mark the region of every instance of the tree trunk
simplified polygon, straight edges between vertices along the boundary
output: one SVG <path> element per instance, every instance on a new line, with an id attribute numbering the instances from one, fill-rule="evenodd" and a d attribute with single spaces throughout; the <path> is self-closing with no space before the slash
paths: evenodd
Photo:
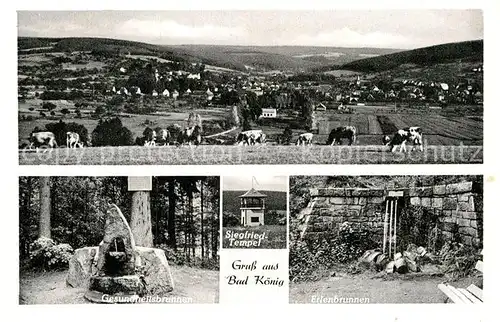
<path id="1" fill-rule="evenodd" d="M 153 247 L 153 241 L 151 221 L 150 196 L 150 191 L 135 191 L 132 196 L 131 217 L 131 221 L 130 225 L 132 233 L 133 234 L 136 246 Z"/>
<path id="2" fill-rule="evenodd" d="M 204 242 L 204 205 L 203 186 L 203 179 L 201 182 L 200 192 L 201 214 L 201 257 L 203 261 L 205 257 Z"/>
<path id="3" fill-rule="evenodd" d="M 168 230 L 168 243 L 173 249 L 177 250 L 176 235 L 175 219 L 176 207 L 175 180 L 171 180 L 168 184 L 168 202 L 169 206 L 168 213 L 168 218 L 167 223 L 168 227 L 167 232 Z"/>
<path id="4" fill-rule="evenodd" d="M 50 219 L 51 211 L 51 200 L 50 181 L 50 177 L 40 177 L 40 206 L 39 229 L 39 238 L 45 237 L 47 238 L 51 238 L 51 217 Z"/>

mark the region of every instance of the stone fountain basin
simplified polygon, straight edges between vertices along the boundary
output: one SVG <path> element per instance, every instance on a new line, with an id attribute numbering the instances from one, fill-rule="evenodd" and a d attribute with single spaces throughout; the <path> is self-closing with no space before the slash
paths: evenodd
<path id="1" fill-rule="evenodd" d="M 120 276 L 123 277 L 133 276 L 144 283 L 144 295 L 160 295 L 168 293 L 172 291 L 174 287 L 174 283 L 165 253 L 162 249 L 143 247 L 135 247 L 138 257 L 137 273 L 133 275 Z M 69 263 L 69 270 L 67 278 L 67 284 L 72 287 L 87 288 L 91 285 L 91 278 L 97 275 L 97 257 L 99 246 L 93 247 L 86 247 L 75 250 L 74 254 Z M 127 279 L 123 280 L 116 280 L 112 283 L 119 284 L 131 282 Z M 111 283 L 110 281 L 104 280 L 98 283 Z M 113 279 L 118 277 L 109 277 Z"/>

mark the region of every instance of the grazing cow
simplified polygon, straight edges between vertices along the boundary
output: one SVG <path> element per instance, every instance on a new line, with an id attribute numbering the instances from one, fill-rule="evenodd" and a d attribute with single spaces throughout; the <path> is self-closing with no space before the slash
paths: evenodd
<path id="1" fill-rule="evenodd" d="M 263 130 L 247 130 L 249 131 L 244 131 L 238 134 L 237 138 L 236 139 L 236 144 L 239 145 L 255 145 L 256 143 L 263 144 L 265 143 L 266 139 L 266 135 L 261 131 Z"/>
<path id="2" fill-rule="evenodd" d="M 51 150 L 55 147 L 57 147 L 57 143 L 55 139 L 55 135 L 51 132 L 36 132 L 31 134 L 30 139 L 30 143 L 29 148 L 31 149 L 35 146 L 37 153 L 39 148 L 43 146 L 48 146 Z"/>
<path id="3" fill-rule="evenodd" d="M 296 145 L 312 145 L 313 134 L 311 133 L 302 133 L 304 134 L 300 134 L 296 143 Z"/>
<path id="4" fill-rule="evenodd" d="M 155 143 L 156 137 L 156 132 L 153 130 L 149 131 L 146 131 L 144 134 L 144 146 L 154 146 L 157 144 Z"/>
<path id="5" fill-rule="evenodd" d="M 158 131 L 157 129 L 156 145 L 160 145 L 167 146 L 169 145 L 171 136 L 169 131 L 165 129 L 159 129 Z"/>
<path id="6" fill-rule="evenodd" d="M 195 125 L 195 126 L 184 129 L 179 135 L 178 138 L 178 143 L 181 145 L 186 143 L 190 146 L 193 142 L 196 145 L 200 145 L 202 140 L 201 133 L 201 128 L 199 125 Z"/>
<path id="7" fill-rule="evenodd" d="M 66 135 L 66 146 L 69 148 L 75 148 L 80 147 L 80 137 L 78 133 L 74 132 L 67 132 Z"/>
<path id="8" fill-rule="evenodd" d="M 351 145 L 356 142 L 356 137 L 357 131 L 355 127 L 353 126 L 341 126 L 343 127 L 338 127 L 333 129 L 330 133 L 328 139 L 326 143 L 328 145 L 335 145 L 338 141 L 341 145 L 343 139 L 345 138 L 349 140 L 348 146 L 349 145 Z"/>
<path id="9" fill-rule="evenodd" d="M 391 139 L 388 135 L 383 138 L 383 144 L 390 147 L 390 151 L 394 152 L 399 144 L 400 147 L 399 152 L 407 152 L 406 147 L 407 143 L 413 144 L 412 151 L 418 144 L 420 151 L 423 151 L 423 138 L 422 129 L 419 127 L 410 127 L 398 130 Z"/>

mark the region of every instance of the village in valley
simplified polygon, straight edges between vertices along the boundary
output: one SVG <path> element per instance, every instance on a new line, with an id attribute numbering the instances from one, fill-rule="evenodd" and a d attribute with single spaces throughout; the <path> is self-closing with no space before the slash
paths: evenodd
<path id="1" fill-rule="evenodd" d="M 53 138 L 36 138 L 35 146 L 55 147 L 146 146 L 195 144 L 200 145 L 293 145 L 302 143 L 301 134 L 310 133 L 309 145 L 340 145 L 345 138 L 356 145 L 383 147 L 382 136 L 391 136 L 400 129 L 414 127 L 422 128 L 426 146 L 482 146 L 483 82 L 482 41 L 449 44 L 407 51 L 372 49 L 361 49 L 355 52 L 337 53 L 343 60 L 331 60 L 331 48 L 315 49 L 313 55 L 297 55 L 312 48 L 295 47 L 282 54 L 270 53 L 272 47 L 262 47 L 262 51 L 220 46 L 174 46 L 170 47 L 120 40 L 89 38 L 19 38 L 18 53 L 19 151 L 33 150 L 33 132 L 53 133 Z M 341 134 L 333 144 L 328 138 L 334 130 L 354 126 L 354 138 Z M 435 52 L 443 52 L 442 58 L 434 59 Z M 288 162 L 270 159 L 262 163 Z"/>

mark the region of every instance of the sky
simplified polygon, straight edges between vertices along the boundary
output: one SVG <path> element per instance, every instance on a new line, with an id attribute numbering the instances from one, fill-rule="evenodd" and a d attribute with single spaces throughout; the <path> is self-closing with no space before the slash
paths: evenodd
<path id="1" fill-rule="evenodd" d="M 384 10 L 319 10 L 315 11 L 291 10 L 263 10 L 171 11 L 18 11 L 18 35 L 36 37 L 102 37 L 131 40 L 164 45 L 193 44 L 236 45 L 284 45 L 387 48 L 410 49 L 445 43 L 479 39 L 483 39 L 483 16 L 481 10 L 418 10 L 414 9 Z"/>
<path id="2" fill-rule="evenodd" d="M 253 187 L 259 191 L 287 191 L 287 176 L 254 176 L 255 179 Z M 246 191 L 252 189 L 252 176 L 228 176 L 230 177 L 224 176 L 222 180 L 223 180 L 223 190 L 230 191 L 241 190 L 241 191 L 245 190 Z"/>

